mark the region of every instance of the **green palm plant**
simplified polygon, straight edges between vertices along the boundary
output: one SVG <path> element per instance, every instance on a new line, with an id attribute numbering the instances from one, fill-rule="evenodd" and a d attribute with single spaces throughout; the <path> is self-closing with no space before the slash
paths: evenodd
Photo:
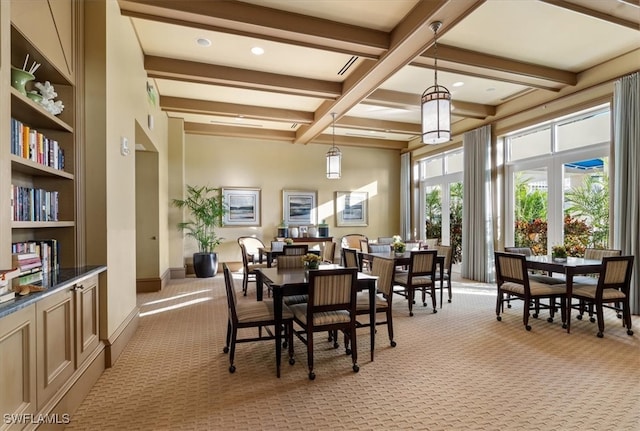
<path id="1" fill-rule="evenodd" d="M 580 185 L 574 187 L 565 193 L 566 200 L 569 205 L 564 211 L 574 217 L 580 217 L 593 227 L 592 240 L 593 246 L 604 248 L 607 246 L 609 235 L 609 180 L 605 170 L 601 175 L 587 175 L 584 180 Z"/>
<path id="2" fill-rule="evenodd" d="M 187 193 L 185 199 L 173 199 L 173 205 L 179 208 L 186 208 L 190 215 L 188 220 L 178 223 L 178 228 L 186 233 L 186 235 L 195 239 L 200 253 L 212 253 L 224 238 L 217 236 L 215 229 L 222 225 L 222 217 L 227 212 L 227 208 L 223 201 L 219 188 L 214 188 L 207 186 L 191 186 L 187 185 Z"/>

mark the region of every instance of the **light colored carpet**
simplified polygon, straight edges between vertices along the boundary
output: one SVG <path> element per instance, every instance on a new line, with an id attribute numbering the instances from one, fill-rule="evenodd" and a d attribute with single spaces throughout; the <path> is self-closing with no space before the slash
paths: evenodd
<path id="1" fill-rule="evenodd" d="M 316 381 L 307 380 L 306 347 L 296 339 L 296 365 L 290 366 L 284 357 L 281 379 L 276 379 L 273 342 L 241 343 L 236 350 L 236 374 L 228 373 L 228 356 L 222 352 L 226 330 L 227 309 L 222 275 L 209 279 L 173 280 L 162 292 L 138 295 L 142 325 L 113 368 L 106 370 L 72 418 L 68 430 L 305 430 L 327 429 L 370 430 L 639 430 L 640 418 L 640 328 L 630 337 L 612 312 L 606 314 L 605 339 L 596 338 L 597 326 L 587 320 L 572 320 L 572 334 L 566 334 L 559 321 L 548 323 L 545 315 L 532 320 L 532 332 L 523 329 L 521 303 L 517 300 L 512 309 L 507 309 L 500 323 L 495 318 L 495 287 L 456 281 L 452 304 L 447 303 L 435 314 L 418 304 L 410 318 L 404 298 L 396 297 L 394 315 L 396 349 L 389 346 L 386 327 L 378 327 L 375 362 L 369 360 L 368 328 L 358 331 L 360 373 L 354 373 L 342 346 L 334 351 L 323 334 L 316 335 Z M 255 301 L 255 290 L 251 284 L 248 298 L 239 296 L 239 301 Z"/>

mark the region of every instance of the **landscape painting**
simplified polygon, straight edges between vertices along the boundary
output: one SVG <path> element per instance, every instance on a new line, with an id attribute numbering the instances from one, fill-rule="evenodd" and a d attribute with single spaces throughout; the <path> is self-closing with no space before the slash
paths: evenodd
<path id="1" fill-rule="evenodd" d="M 312 225 L 316 224 L 316 214 L 317 210 L 316 201 L 316 191 L 305 191 L 283 190 L 283 220 L 290 225 Z"/>
<path id="2" fill-rule="evenodd" d="M 227 211 L 223 218 L 223 225 L 228 226 L 238 225 L 247 226 L 258 226 L 261 224 L 260 217 L 260 196 L 261 190 L 258 188 L 223 188 L 222 190 L 224 203 L 227 207 Z"/>

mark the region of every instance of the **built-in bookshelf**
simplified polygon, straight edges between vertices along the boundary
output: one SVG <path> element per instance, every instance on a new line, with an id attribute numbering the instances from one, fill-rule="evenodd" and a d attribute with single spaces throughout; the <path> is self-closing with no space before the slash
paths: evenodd
<path id="1" fill-rule="evenodd" d="M 76 199 L 75 154 L 76 140 L 74 125 L 74 108 L 75 89 L 72 72 L 51 59 L 36 46 L 38 38 L 19 23 L 11 23 L 11 66 L 18 68 L 33 64 L 40 65 L 34 73 L 36 79 L 26 84 L 27 92 L 34 89 L 35 82 L 44 83 L 48 81 L 54 88 L 58 99 L 64 103 L 64 110 L 57 115 L 12 86 L 8 91 L 10 99 L 10 145 L 3 146 L 3 157 L 9 158 L 11 169 L 11 184 L 2 188 L 10 197 L 11 211 L 9 217 L 11 229 L 11 244 L 5 243 L 0 246 L 14 248 L 16 243 L 37 245 L 37 251 L 48 266 L 52 251 L 50 245 L 55 244 L 55 267 L 75 267 L 77 262 L 76 225 L 77 204 Z"/>

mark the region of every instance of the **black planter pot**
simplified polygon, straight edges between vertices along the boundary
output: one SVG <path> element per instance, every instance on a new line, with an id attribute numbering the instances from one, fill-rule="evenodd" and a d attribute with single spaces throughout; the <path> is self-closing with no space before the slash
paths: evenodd
<path id="1" fill-rule="evenodd" d="M 217 253 L 193 253 L 193 262 L 194 270 L 196 277 L 201 278 L 207 278 L 214 277 L 217 272 L 218 266 L 218 258 Z"/>

